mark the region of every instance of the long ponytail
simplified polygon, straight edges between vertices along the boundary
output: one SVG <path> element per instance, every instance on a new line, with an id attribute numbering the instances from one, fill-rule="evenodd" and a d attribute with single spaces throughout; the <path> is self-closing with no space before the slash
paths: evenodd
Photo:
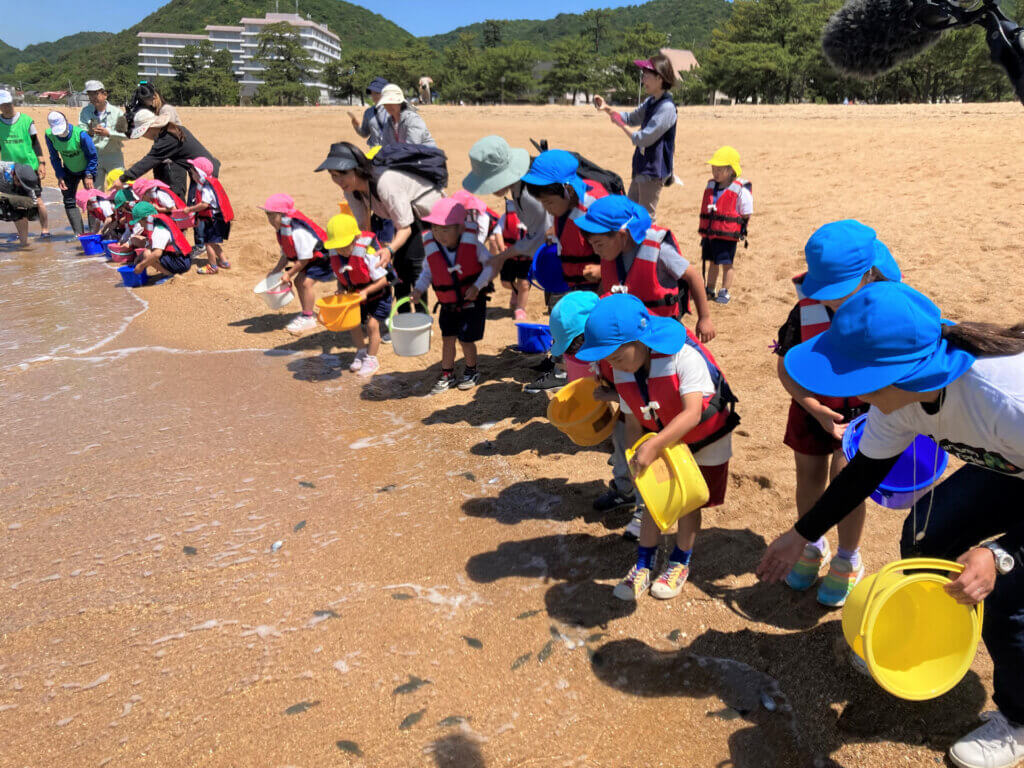
<path id="1" fill-rule="evenodd" d="M 1024 353 L 1024 322 L 1011 326 L 1003 326 L 991 323 L 965 322 L 950 326 L 943 326 L 942 337 L 954 346 L 978 357 L 993 357 L 1008 356 Z"/>

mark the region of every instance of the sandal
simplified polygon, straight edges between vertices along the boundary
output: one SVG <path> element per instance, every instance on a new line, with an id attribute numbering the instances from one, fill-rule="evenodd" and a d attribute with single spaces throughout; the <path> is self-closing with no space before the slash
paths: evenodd
<path id="1" fill-rule="evenodd" d="M 226 261 L 221 261 L 217 266 L 218 270 L 219 269 L 231 270 L 231 266 L 230 262 Z"/>
<path id="2" fill-rule="evenodd" d="M 210 275 L 218 273 L 218 268 L 214 265 L 209 264 L 197 268 L 197 274 L 204 275 Z"/>

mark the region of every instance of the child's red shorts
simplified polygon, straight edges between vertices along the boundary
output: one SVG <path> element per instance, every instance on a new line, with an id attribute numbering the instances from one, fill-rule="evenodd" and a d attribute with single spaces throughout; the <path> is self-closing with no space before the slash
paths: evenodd
<path id="1" fill-rule="evenodd" d="M 729 462 L 727 460 L 724 464 L 705 466 L 701 465 L 699 468 L 709 488 L 709 501 L 701 508 L 706 508 L 718 506 L 724 503 L 728 479 Z"/>
<path id="2" fill-rule="evenodd" d="M 836 439 L 825 431 L 817 420 L 794 400 L 791 401 L 784 440 L 784 444 L 797 453 L 814 456 L 829 456 L 842 447 L 841 441 Z"/>

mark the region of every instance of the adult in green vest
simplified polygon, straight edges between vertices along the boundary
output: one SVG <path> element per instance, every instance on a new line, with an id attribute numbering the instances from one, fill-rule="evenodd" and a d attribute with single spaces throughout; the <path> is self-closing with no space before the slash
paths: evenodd
<path id="1" fill-rule="evenodd" d="M 97 152 L 90 136 L 79 126 L 71 127 L 64 114 L 58 111 L 51 111 L 48 116 L 49 127 L 46 131 L 45 138 L 50 157 L 62 196 L 67 217 L 72 229 L 76 235 L 84 234 L 84 225 L 75 198 L 79 183 L 83 184 L 87 190 L 93 188 L 98 162 Z"/>
<path id="2" fill-rule="evenodd" d="M 0 161 L 24 164 L 36 171 L 40 182 L 45 178 L 46 164 L 34 123 L 30 117 L 15 110 L 12 96 L 9 91 L 0 89 Z M 41 194 L 36 201 L 41 230 L 41 237 L 46 238 L 50 236 L 46 209 Z"/>
<path id="3" fill-rule="evenodd" d="M 125 167 L 122 149 L 122 143 L 128 138 L 125 132 L 126 124 L 123 111 L 108 102 L 107 92 L 102 82 L 95 80 L 85 82 L 85 90 L 90 103 L 81 109 L 79 120 L 79 125 L 88 132 L 97 150 L 98 159 L 96 179 L 104 179 L 111 170 Z"/>

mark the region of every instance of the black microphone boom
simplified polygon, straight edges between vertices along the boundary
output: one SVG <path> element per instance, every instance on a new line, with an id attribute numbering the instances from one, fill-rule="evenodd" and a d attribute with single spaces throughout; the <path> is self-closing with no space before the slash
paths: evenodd
<path id="1" fill-rule="evenodd" d="M 886 72 L 919 54 L 939 40 L 941 32 L 920 28 L 913 3 L 908 0 L 850 0 L 828 20 L 824 30 L 822 44 L 825 57 L 839 72 L 856 77 L 870 78 Z"/>

